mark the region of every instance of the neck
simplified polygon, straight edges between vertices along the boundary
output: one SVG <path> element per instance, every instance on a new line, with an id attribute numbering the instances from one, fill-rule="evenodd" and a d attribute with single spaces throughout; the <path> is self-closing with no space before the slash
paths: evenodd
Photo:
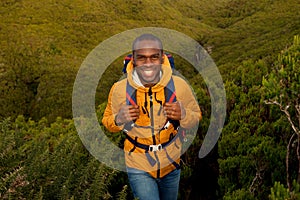
<path id="1" fill-rule="evenodd" d="M 145 88 L 146 87 L 149 88 L 154 86 L 155 85 L 157 84 L 155 83 L 146 83 L 148 84 L 143 84 Z"/>

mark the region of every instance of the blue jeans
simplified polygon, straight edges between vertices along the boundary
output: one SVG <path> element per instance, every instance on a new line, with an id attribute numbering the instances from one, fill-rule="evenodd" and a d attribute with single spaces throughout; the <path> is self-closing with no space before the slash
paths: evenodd
<path id="1" fill-rule="evenodd" d="M 130 185 L 131 188 L 135 198 L 137 198 L 140 200 L 177 200 L 178 191 L 179 187 L 180 175 L 180 169 L 176 169 L 171 172 L 167 175 L 162 178 L 155 179 L 150 175 L 146 172 L 136 169 L 131 168 L 127 168 L 127 172 Z"/>

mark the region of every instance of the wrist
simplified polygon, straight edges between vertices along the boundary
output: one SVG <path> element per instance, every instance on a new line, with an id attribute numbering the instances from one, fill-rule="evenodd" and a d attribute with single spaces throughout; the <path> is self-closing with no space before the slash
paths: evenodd
<path id="1" fill-rule="evenodd" d="M 118 115 L 116 115 L 114 119 L 114 121 L 115 125 L 120 126 L 124 124 L 125 123 L 120 122 L 118 118 Z"/>
<path id="2" fill-rule="evenodd" d="M 181 113 L 181 119 L 180 120 L 184 119 L 186 116 L 186 111 L 182 105 L 182 104 L 183 103 L 179 102 Z"/>

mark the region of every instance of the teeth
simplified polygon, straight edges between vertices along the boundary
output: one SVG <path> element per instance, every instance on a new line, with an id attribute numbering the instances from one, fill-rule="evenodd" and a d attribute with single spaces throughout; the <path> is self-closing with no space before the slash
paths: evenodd
<path id="1" fill-rule="evenodd" d="M 146 75 L 151 75 L 152 73 L 152 71 L 144 71 Z"/>

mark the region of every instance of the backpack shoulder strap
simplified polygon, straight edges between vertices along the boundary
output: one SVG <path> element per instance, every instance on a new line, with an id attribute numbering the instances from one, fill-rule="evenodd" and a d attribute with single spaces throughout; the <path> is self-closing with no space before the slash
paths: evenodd
<path id="1" fill-rule="evenodd" d="M 134 105 L 138 104 L 135 102 L 137 102 L 136 97 L 136 89 L 135 89 L 130 85 L 128 81 L 127 80 L 126 91 L 126 104 L 129 105 Z"/>
<path id="2" fill-rule="evenodd" d="M 127 79 L 126 92 L 126 105 L 137 105 L 136 94 L 136 89 L 134 89 L 129 83 Z M 129 131 L 133 128 L 134 124 L 135 121 L 130 121 L 132 122 L 125 123 L 123 131 L 125 131 L 125 134 L 128 130 Z"/>
<path id="3" fill-rule="evenodd" d="M 177 101 L 175 88 L 173 79 L 171 76 L 171 78 L 164 90 L 165 90 L 165 101 L 169 103 L 175 102 Z M 173 124 L 173 125 L 176 130 L 179 126 L 180 125 L 179 120 L 169 120 L 171 119 L 167 120 L 172 124 Z"/>
<path id="4" fill-rule="evenodd" d="M 165 93 L 165 101 L 171 103 L 171 102 L 175 102 L 177 101 L 176 96 L 175 88 L 173 79 L 171 76 L 171 78 L 167 85 L 164 89 Z"/>

